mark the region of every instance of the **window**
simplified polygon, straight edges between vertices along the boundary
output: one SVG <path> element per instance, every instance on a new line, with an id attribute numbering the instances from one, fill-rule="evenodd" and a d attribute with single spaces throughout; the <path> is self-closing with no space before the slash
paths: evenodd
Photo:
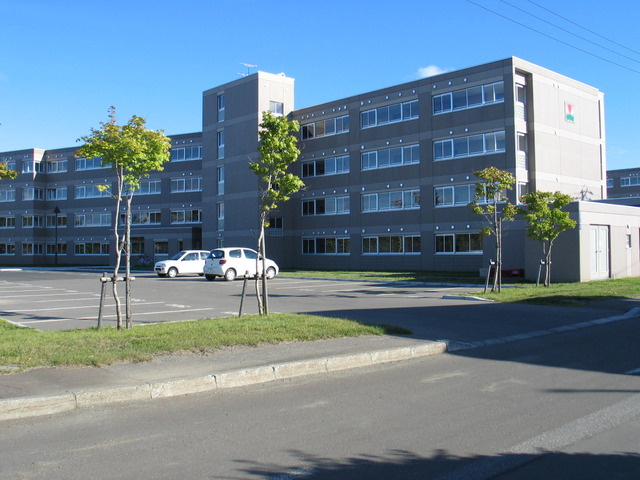
<path id="1" fill-rule="evenodd" d="M 281 102 L 270 101 L 270 105 L 269 110 L 275 115 L 276 115 L 280 116 L 284 114 L 284 104 Z"/>
<path id="2" fill-rule="evenodd" d="M 341 156 L 302 162 L 302 176 L 303 178 L 341 174 L 349 172 L 349 155 Z"/>
<path id="3" fill-rule="evenodd" d="M 401 147 L 365 152 L 361 154 L 361 169 L 366 170 L 393 167 L 411 164 L 419 163 L 419 146 L 416 144 Z"/>
<path id="4" fill-rule="evenodd" d="M 79 214 L 74 214 L 74 227 L 86 227 L 107 226 L 111 226 L 111 213 L 83 213 Z"/>
<path id="5" fill-rule="evenodd" d="M 67 253 L 67 244 L 63 242 L 59 242 L 57 248 L 57 252 L 56 249 L 56 245 L 52 243 L 47 243 L 45 247 L 46 249 L 46 255 L 66 255 Z"/>
<path id="6" fill-rule="evenodd" d="M 99 198 L 104 197 L 108 197 L 111 195 L 110 190 L 111 190 L 110 185 L 80 185 L 75 187 L 75 199 Z"/>
<path id="7" fill-rule="evenodd" d="M 102 157 L 96 157 L 91 159 L 81 158 L 77 158 L 75 161 L 75 170 L 78 171 L 91 170 L 103 168 L 102 161 Z"/>
<path id="8" fill-rule="evenodd" d="M 379 254 L 419 254 L 421 251 L 421 237 L 418 235 L 383 235 L 379 236 L 367 236 L 363 237 L 362 252 L 364 255 Z"/>
<path id="9" fill-rule="evenodd" d="M 187 209 L 185 210 L 179 209 L 175 210 L 171 210 L 170 223 L 173 224 L 196 223 L 202 223 L 202 213 L 201 209 Z"/>
<path id="10" fill-rule="evenodd" d="M 614 179 L 612 178 L 607 178 L 607 188 L 613 188 L 614 186 Z"/>
<path id="11" fill-rule="evenodd" d="M 56 218 L 57 220 L 57 226 L 65 228 L 67 227 L 67 214 L 47 214 L 45 219 L 47 228 L 56 228 Z"/>
<path id="12" fill-rule="evenodd" d="M 109 255 L 109 243 L 91 242 L 86 243 L 76 243 L 74 248 L 75 255 Z"/>
<path id="13" fill-rule="evenodd" d="M 44 190 L 41 188 L 32 187 L 28 187 L 23 189 L 23 200 L 29 201 L 34 200 L 44 200 Z"/>
<path id="14" fill-rule="evenodd" d="M 338 215 L 350 213 L 350 196 L 341 196 L 339 197 L 316 198 L 302 201 L 302 216 L 328 215 Z"/>
<path id="15" fill-rule="evenodd" d="M 191 146 L 185 147 L 175 148 L 171 149 L 170 158 L 170 162 L 176 162 L 202 159 L 202 146 Z"/>
<path id="16" fill-rule="evenodd" d="M 154 242 L 154 254 L 157 255 L 167 255 L 169 252 L 169 248 L 168 241 L 161 240 L 157 240 L 155 241 Z"/>
<path id="17" fill-rule="evenodd" d="M 221 122 L 225 120 L 225 94 L 221 94 L 217 96 L 217 122 Z"/>
<path id="18" fill-rule="evenodd" d="M 462 233 L 460 234 L 437 234 L 435 240 L 435 251 L 439 254 L 481 254 L 483 250 L 483 237 L 481 233 Z"/>
<path id="19" fill-rule="evenodd" d="M 33 160 L 27 160 L 22 162 L 22 173 L 40 173 L 44 172 L 42 162 Z"/>
<path id="20" fill-rule="evenodd" d="M 461 185 L 456 185 L 437 187 L 434 188 L 434 206 L 438 207 L 451 206 L 466 206 L 475 199 L 475 184 L 465 184 Z M 485 203 L 484 199 L 478 202 L 481 203 Z"/>
<path id="21" fill-rule="evenodd" d="M 305 140 L 315 138 L 344 133 L 349 132 L 349 116 L 347 115 L 318 121 L 301 126 L 301 140 Z"/>
<path id="22" fill-rule="evenodd" d="M 13 202 L 16 200 L 15 193 L 16 193 L 15 189 L 0 189 L 0 202 Z"/>
<path id="23" fill-rule="evenodd" d="M 67 172 L 67 168 L 68 162 L 66 158 L 61 160 L 46 161 L 47 173 L 62 173 Z"/>
<path id="24" fill-rule="evenodd" d="M 640 177 L 621 177 L 620 182 L 621 180 L 621 187 L 625 187 L 636 186 L 640 185 Z"/>
<path id="25" fill-rule="evenodd" d="M 381 125 L 419 118 L 419 108 L 418 99 L 413 101 L 395 104 L 361 112 L 361 128 L 369 128 Z"/>
<path id="26" fill-rule="evenodd" d="M 221 167 L 217 167 L 217 181 L 218 195 L 223 195 L 225 192 L 225 168 L 226 167 L 222 166 Z"/>
<path id="27" fill-rule="evenodd" d="M 350 255 L 350 237 L 317 237 L 315 238 L 302 238 L 302 251 L 303 255 Z"/>
<path id="28" fill-rule="evenodd" d="M 44 227 L 44 215 L 30 215 L 22 215 L 22 228 L 40 228 Z"/>
<path id="29" fill-rule="evenodd" d="M 10 158 L 8 159 L 0 159 L 1 162 L 5 163 L 6 167 L 7 170 L 11 170 L 15 171 L 17 165 L 16 160 Z"/>
<path id="30" fill-rule="evenodd" d="M 161 224 L 161 212 L 158 210 L 154 211 L 136 211 L 131 213 L 131 225 L 157 225 Z M 125 225 L 125 213 L 120 214 L 120 225 Z"/>
<path id="31" fill-rule="evenodd" d="M 22 254 L 31 256 L 32 255 L 43 255 L 44 251 L 44 245 L 41 243 L 34 243 L 26 242 L 22 244 Z"/>
<path id="32" fill-rule="evenodd" d="M 217 158 L 222 160 L 225 156 L 225 133 L 224 131 L 221 131 L 217 132 Z"/>
<path id="33" fill-rule="evenodd" d="M 272 217 L 268 219 L 268 230 L 270 236 L 276 236 L 281 237 L 283 233 L 283 217 Z"/>
<path id="34" fill-rule="evenodd" d="M 218 202 L 216 208 L 217 228 L 220 232 L 224 230 L 224 226 L 225 210 L 224 202 Z"/>
<path id="35" fill-rule="evenodd" d="M 67 200 L 67 187 L 57 187 L 55 188 L 47 188 L 46 193 L 46 200 Z"/>
<path id="36" fill-rule="evenodd" d="M 202 177 L 189 177 L 185 178 L 173 179 L 171 181 L 171 193 L 193 192 L 202 190 Z"/>
<path id="37" fill-rule="evenodd" d="M 0 255 L 15 255 L 15 244 L 13 243 L 0 243 Z"/>
<path id="38" fill-rule="evenodd" d="M 501 153 L 505 151 L 505 132 L 502 131 L 486 133 L 437 141 L 433 142 L 434 150 L 434 161 L 473 156 L 497 153 Z"/>
<path id="39" fill-rule="evenodd" d="M 15 220 L 15 216 L 0 216 L 0 228 L 15 228 L 16 224 Z"/>
<path id="40" fill-rule="evenodd" d="M 161 180 L 144 180 L 140 182 L 140 186 L 136 194 L 143 195 L 161 194 Z"/>
<path id="41" fill-rule="evenodd" d="M 484 85 L 472 87 L 443 94 L 434 96 L 432 102 L 434 115 L 451 112 L 455 110 L 459 110 L 481 106 L 504 101 L 504 81 Z"/>
<path id="42" fill-rule="evenodd" d="M 420 189 L 400 191 L 392 191 L 368 194 L 362 194 L 361 200 L 362 213 L 395 210 L 418 209 L 420 206 Z"/>

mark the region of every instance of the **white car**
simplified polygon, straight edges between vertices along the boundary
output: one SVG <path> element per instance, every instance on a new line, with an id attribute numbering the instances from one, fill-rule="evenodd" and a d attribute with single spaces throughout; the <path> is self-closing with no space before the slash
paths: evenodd
<path id="1" fill-rule="evenodd" d="M 203 275 L 203 269 L 206 259 L 210 252 L 205 250 L 184 250 L 179 252 L 169 259 L 161 261 L 155 263 L 154 269 L 159 277 L 166 277 L 173 278 L 180 274 L 194 274 Z"/>
<path id="2" fill-rule="evenodd" d="M 252 277 L 256 276 L 256 268 L 258 253 L 254 250 L 242 247 L 226 247 L 212 250 L 207 258 L 203 269 L 205 278 L 210 281 L 219 276 L 228 281 L 232 281 L 239 276 L 245 276 Z M 266 258 L 266 277 L 270 279 L 276 276 L 279 272 L 279 268 L 275 262 Z M 262 274 L 262 262 L 258 261 L 258 271 Z"/>

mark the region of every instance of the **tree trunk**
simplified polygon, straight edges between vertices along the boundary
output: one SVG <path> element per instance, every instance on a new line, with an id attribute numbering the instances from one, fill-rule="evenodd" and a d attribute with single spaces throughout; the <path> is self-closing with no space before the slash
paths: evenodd
<path id="1" fill-rule="evenodd" d="M 256 295 L 258 306 L 258 311 L 259 315 L 264 315 L 264 304 L 259 282 L 260 278 L 259 271 L 259 260 L 262 253 L 262 249 L 264 233 L 264 213 L 261 213 L 260 218 L 260 231 L 259 235 L 257 248 L 258 254 L 256 260 L 256 268 L 255 287 Z"/>
<path id="2" fill-rule="evenodd" d="M 118 186 L 116 194 L 117 194 L 114 224 L 113 230 L 116 250 L 116 257 L 112 281 L 112 289 L 116 310 L 116 322 L 118 331 L 122 329 L 122 320 L 121 303 L 117 291 L 117 282 L 121 259 L 121 255 L 123 244 L 118 233 L 118 225 L 121 202 L 121 198 L 124 182 L 124 174 L 121 168 L 117 172 Z"/>
<path id="3" fill-rule="evenodd" d="M 553 242 L 551 242 L 550 241 L 548 250 L 546 254 L 545 261 L 545 287 L 549 287 L 551 282 L 550 280 L 551 276 L 551 251 Z"/>
<path id="4" fill-rule="evenodd" d="M 131 210 L 132 198 L 131 194 L 128 194 L 126 202 L 125 225 L 125 240 L 124 244 L 125 248 L 125 301 L 126 305 L 125 309 L 126 327 L 127 329 L 132 327 L 131 296 L 131 274 L 130 269 L 131 261 L 130 263 L 131 255 L 131 239 L 130 235 L 131 229 Z"/>

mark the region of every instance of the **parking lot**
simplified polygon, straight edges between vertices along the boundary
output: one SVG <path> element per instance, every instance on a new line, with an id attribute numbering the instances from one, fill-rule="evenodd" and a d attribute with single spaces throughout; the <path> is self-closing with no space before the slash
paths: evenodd
<path id="1" fill-rule="evenodd" d="M 459 300 L 442 300 L 443 295 L 460 289 L 435 287 L 424 284 L 346 281 L 278 277 L 268 282 L 270 312 L 311 313 L 336 316 L 374 322 L 385 322 L 384 311 L 388 309 L 415 309 L 430 305 L 459 304 Z M 66 330 L 96 326 L 101 292 L 100 272 L 79 272 L 44 270 L 7 270 L 0 271 L 0 317 L 17 324 L 41 330 Z M 242 280 L 227 282 L 220 279 L 212 282 L 198 276 L 185 276 L 172 279 L 158 277 L 152 273 L 135 273 L 132 291 L 132 316 L 134 324 L 143 324 L 233 316 L 239 313 L 243 284 Z M 115 326 L 115 307 L 110 284 L 106 283 L 103 312 L 103 326 Z M 243 314 L 257 313 L 257 304 L 254 291 L 254 281 L 247 282 L 246 296 L 243 307 Z M 118 289 L 124 310 L 124 283 L 118 283 Z"/>

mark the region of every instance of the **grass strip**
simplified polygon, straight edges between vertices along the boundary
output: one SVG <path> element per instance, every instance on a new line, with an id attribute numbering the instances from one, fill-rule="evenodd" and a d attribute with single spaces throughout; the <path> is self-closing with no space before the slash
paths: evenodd
<path id="1" fill-rule="evenodd" d="M 406 281 L 459 284 L 461 283 L 474 284 L 483 284 L 484 280 L 475 272 L 442 272 L 420 271 L 395 272 L 373 271 L 355 271 L 295 270 L 280 271 L 280 276 L 297 278 L 300 277 L 334 279 L 343 279 L 369 281 Z"/>
<path id="2" fill-rule="evenodd" d="M 0 371 L 17 371 L 40 366 L 100 366 L 124 361 L 133 362 L 147 361 L 157 354 L 184 352 L 211 352 L 225 347 L 242 345 L 249 346 L 297 341 L 310 341 L 333 338 L 391 334 L 410 334 L 411 332 L 403 328 L 377 324 L 367 324 L 339 318 L 294 314 L 272 314 L 267 316 L 254 315 L 138 326 L 128 330 L 119 331 L 113 327 L 99 329 L 82 329 L 67 331 L 39 331 L 17 326 L 0 319 L 0 367 Z"/>
<path id="3" fill-rule="evenodd" d="M 565 306 L 582 306 L 593 302 L 600 301 L 627 298 L 640 298 L 640 277 L 614 279 L 577 283 L 562 283 L 552 284 L 548 287 L 525 284 L 503 288 L 500 293 L 493 293 L 479 294 L 474 292 L 473 295 L 505 303 L 514 302 L 544 305 Z"/>

